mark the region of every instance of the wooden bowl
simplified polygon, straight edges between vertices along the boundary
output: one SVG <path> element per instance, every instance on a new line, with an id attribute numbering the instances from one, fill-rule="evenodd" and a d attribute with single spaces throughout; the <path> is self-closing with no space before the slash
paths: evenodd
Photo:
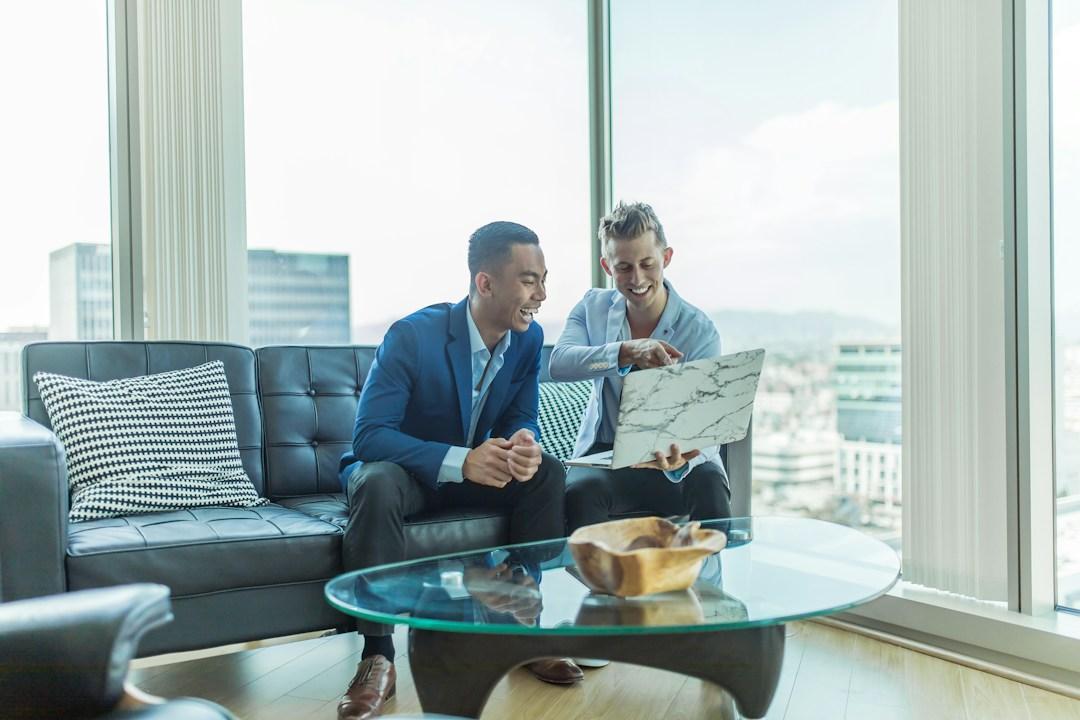
<path id="1" fill-rule="evenodd" d="M 726 545 L 727 537 L 722 531 L 702 529 L 697 521 L 680 527 L 661 517 L 627 519 L 597 524 L 580 528 L 569 537 L 569 545 L 580 574 L 587 585 L 594 590 L 622 597 L 627 597 L 687 589 L 695 582 L 705 557 L 719 551 Z"/>

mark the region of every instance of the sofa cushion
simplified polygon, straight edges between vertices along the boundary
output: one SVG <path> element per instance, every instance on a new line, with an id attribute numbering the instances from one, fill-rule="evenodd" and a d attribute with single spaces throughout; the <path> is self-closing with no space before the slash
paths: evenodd
<path id="1" fill-rule="evenodd" d="M 341 572 L 340 528 L 304 513 L 271 504 L 255 508 L 206 508 L 79 522 L 70 524 L 67 564 L 69 589 L 80 589 L 134 582 L 155 582 L 170 586 L 174 598 L 226 590 L 328 579 Z"/>
<path id="2" fill-rule="evenodd" d="M 509 516 L 497 510 L 452 509 L 427 512 L 406 518 L 406 557 L 410 559 L 496 546 L 506 543 L 509 527 Z M 297 510 L 344 529 L 348 519 L 348 510 L 343 493 L 319 494 L 279 500 L 282 506 Z"/>
<path id="3" fill-rule="evenodd" d="M 593 384 L 590 380 L 574 382 L 541 382 L 539 388 L 539 422 L 543 447 L 549 453 L 564 462 L 571 457 L 586 406 L 591 395 Z"/>
<path id="4" fill-rule="evenodd" d="M 71 490 L 70 519 L 77 521 L 187 508 L 216 506 L 249 507 L 264 504 L 245 473 L 240 457 L 228 384 L 222 361 L 214 361 L 186 369 L 100 382 L 45 372 L 35 373 L 34 379 L 55 431 L 64 444 Z"/>

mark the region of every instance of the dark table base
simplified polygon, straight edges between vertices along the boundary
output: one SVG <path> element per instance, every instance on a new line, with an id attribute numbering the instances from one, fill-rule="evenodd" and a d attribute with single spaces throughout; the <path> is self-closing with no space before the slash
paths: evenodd
<path id="1" fill-rule="evenodd" d="M 623 635 L 566 635 L 552 636 L 457 633 L 409 628 L 409 663 L 423 711 L 478 718 L 492 690 L 507 672 L 530 661 L 547 657 L 594 657 L 677 672 L 714 683 L 731 694 L 740 713 L 746 718 L 760 718 L 765 715 L 778 685 L 784 654 L 785 631 L 783 624 L 755 628 L 689 633 Z"/>

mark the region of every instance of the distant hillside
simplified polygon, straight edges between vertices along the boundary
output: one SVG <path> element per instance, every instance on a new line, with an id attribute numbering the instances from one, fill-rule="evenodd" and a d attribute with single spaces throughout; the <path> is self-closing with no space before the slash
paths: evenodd
<path id="1" fill-rule="evenodd" d="M 828 357 L 838 341 L 896 341 L 899 337 L 899 329 L 862 317 L 821 312 L 783 313 L 763 311 L 721 310 L 710 314 L 721 335 L 724 352 L 763 346 L 771 352 Z M 360 344 L 378 344 L 392 319 L 377 323 L 359 324 L 352 326 L 353 342 Z M 544 330 L 546 343 L 553 344 L 562 332 L 565 318 L 551 314 L 542 314 L 539 320 Z"/>
<path id="2" fill-rule="evenodd" d="M 721 335 L 725 352 L 754 347 L 763 347 L 774 352 L 828 354 L 836 343 L 855 341 L 899 341 L 899 327 L 887 325 L 868 318 L 824 312 L 781 313 L 766 311 L 721 310 L 710 314 Z"/>

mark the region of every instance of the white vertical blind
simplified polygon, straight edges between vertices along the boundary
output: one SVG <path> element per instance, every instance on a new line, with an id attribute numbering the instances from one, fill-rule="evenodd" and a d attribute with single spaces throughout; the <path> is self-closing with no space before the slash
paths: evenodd
<path id="1" fill-rule="evenodd" d="M 240 0 L 152 0 L 138 4 L 139 105 L 142 194 L 142 237 L 147 339 L 226 340 L 245 343 L 247 337 L 247 297 L 246 240 L 244 229 Z"/>
<path id="2" fill-rule="evenodd" d="M 985 600 L 1007 599 L 1006 538 L 1004 272 L 1004 69 L 1002 38 L 1003 0 L 902 0 L 900 6 L 901 132 L 902 329 L 904 346 L 903 467 L 903 554 L 904 580 Z"/>

